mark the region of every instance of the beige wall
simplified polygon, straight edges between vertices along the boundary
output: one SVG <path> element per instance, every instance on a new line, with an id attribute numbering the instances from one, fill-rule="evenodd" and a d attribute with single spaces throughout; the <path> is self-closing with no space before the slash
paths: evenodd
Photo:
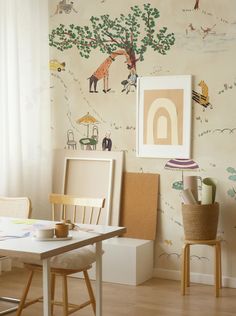
<path id="1" fill-rule="evenodd" d="M 164 0 L 148 1 L 161 12 L 157 28 L 165 26 L 175 34 L 176 41 L 166 55 L 161 55 L 148 48 L 143 61 L 137 61 L 137 72 L 139 76 L 180 75 L 192 74 L 193 78 L 193 90 L 201 92 L 198 82 L 204 80 L 209 90 L 209 101 L 213 105 L 206 108 L 196 102 L 192 102 L 192 158 L 201 166 L 197 172 L 188 173 L 204 177 L 214 177 L 218 179 L 217 200 L 220 204 L 220 213 L 219 235 L 223 240 L 223 274 L 230 278 L 236 278 L 236 245 L 235 241 L 236 225 L 236 171 L 231 168 L 231 174 L 227 168 L 231 167 L 236 169 L 236 113 L 235 109 L 236 85 L 235 59 L 236 53 L 236 0 L 230 0 L 199 0 L 199 10 L 193 10 L 195 0 Z M 169 270 L 179 270 L 183 233 L 181 211 L 180 191 L 171 187 L 174 183 L 181 180 L 181 172 L 163 169 L 168 159 L 137 158 L 135 150 L 136 132 L 136 92 L 121 92 L 122 88 L 121 81 L 127 78 L 128 74 L 124 56 L 117 57 L 109 69 L 109 83 L 111 90 L 107 93 L 102 92 L 103 86 L 102 80 L 98 80 L 98 93 L 89 93 L 89 78 L 108 55 L 101 53 L 98 49 L 92 51 L 88 59 L 81 57 L 76 47 L 63 51 L 51 47 L 51 58 L 66 63 L 65 71 L 51 71 L 51 99 L 54 116 L 52 127 L 54 135 L 54 148 L 67 148 L 67 130 L 73 130 L 75 139 L 79 147 L 79 139 L 86 137 L 86 127 L 75 122 L 88 112 L 98 120 L 99 138 L 97 149 L 101 150 L 101 142 L 107 131 L 110 131 L 114 150 L 123 150 L 125 154 L 125 170 L 139 172 L 139 171 L 161 173 L 160 206 L 158 212 L 158 237 L 155 248 L 155 263 L 156 271 Z M 56 28 L 60 23 L 65 25 L 76 24 L 90 26 L 89 17 L 109 14 L 113 19 L 122 13 L 126 15 L 135 4 L 142 7 L 145 1 L 122 0 L 118 1 L 106 0 L 74 0 L 74 10 L 69 13 L 55 11 L 60 0 L 50 0 L 50 29 Z M 193 271 L 201 273 L 212 273 L 212 259 L 210 249 L 198 248 L 193 251 L 192 263 Z"/>

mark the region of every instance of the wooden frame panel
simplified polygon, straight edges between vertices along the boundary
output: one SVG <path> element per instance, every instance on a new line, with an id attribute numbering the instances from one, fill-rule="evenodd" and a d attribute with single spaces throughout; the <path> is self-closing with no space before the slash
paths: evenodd
<path id="1" fill-rule="evenodd" d="M 72 194 L 80 195 L 84 197 L 103 197 L 106 199 L 105 212 L 108 215 L 103 218 L 104 225 L 119 225 L 120 207 L 120 198 L 123 163 L 123 152 L 91 151 L 62 150 L 58 149 L 54 153 L 53 192 L 57 193 Z"/>

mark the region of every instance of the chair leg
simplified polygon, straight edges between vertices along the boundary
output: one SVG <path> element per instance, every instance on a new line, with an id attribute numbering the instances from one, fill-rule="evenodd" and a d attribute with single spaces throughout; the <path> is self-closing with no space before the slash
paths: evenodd
<path id="1" fill-rule="evenodd" d="M 20 316 L 24 307 L 25 303 L 30 287 L 34 273 L 34 271 L 31 271 L 26 285 L 22 296 L 20 302 L 19 306 L 16 313 L 16 316 Z"/>
<path id="2" fill-rule="evenodd" d="M 55 274 L 51 274 L 51 315 L 53 315 L 54 304 L 55 288 L 55 283 L 56 279 Z"/>
<path id="3" fill-rule="evenodd" d="M 63 314 L 64 316 L 68 316 L 69 315 L 68 310 L 68 293 L 67 280 L 67 276 L 65 275 L 62 276 L 63 284 Z"/>
<path id="4" fill-rule="evenodd" d="M 96 311 L 96 303 L 93 291 L 89 277 L 87 270 L 85 270 L 84 272 L 83 270 L 84 277 L 88 291 L 90 299 L 94 313 L 95 315 Z"/>

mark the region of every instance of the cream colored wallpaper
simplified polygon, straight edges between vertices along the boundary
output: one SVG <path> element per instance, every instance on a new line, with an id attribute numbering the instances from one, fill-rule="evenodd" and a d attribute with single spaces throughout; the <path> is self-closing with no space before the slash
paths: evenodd
<path id="1" fill-rule="evenodd" d="M 125 170 L 137 172 L 151 172 L 160 174 L 160 205 L 158 211 L 157 238 L 155 246 L 155 271 L 157 275 L 180 270 L 183 233 L 179 184 L 182 178 L 181 171 L 172 171 L 165 168 L 168 159 L 136 158 L 136 84 L 137 76 L 192 75 L 193 84 L 191 157 L 200 167 L 194 171 L 184 171 L 191 175 L 197 175 L 203 177 L 213 177 L 218 180 L 216 200 L 220 203 L 220 219 L 218 234 L 222 240 L 223 256 L 223 275 L 228 278 L 228 284 L 236 287 L 236 241 L 236 113 L 235 109 L 236 89 L 236 72 L 235 67 L 236 45 L 236 1 L 232 0 L 181 0 L 137 1 L 129 0 L 80 0 L 68 1 L 50 0 L 49 13 L 50 17 L 51 81 L 51 101 L 54 118 L 52 125 L 55 148 L 75 148 L 79 150 L 100 150 L 106 145 L 114 150 L 123 150 L 125 154 Z M 196 247 L 191 254 L 192 271 L 200 273 L 212 273 L 213 265 L 213 256 L 207 247 Z"/>

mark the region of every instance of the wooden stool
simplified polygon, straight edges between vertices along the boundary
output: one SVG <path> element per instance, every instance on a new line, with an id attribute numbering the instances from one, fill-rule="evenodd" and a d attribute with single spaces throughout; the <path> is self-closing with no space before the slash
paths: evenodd
<path id="1" fill-rule="evenodd" d="M 219 240 L 185 240 L 184 243 L 182 254 L 182 274 L 181 285 L 182 295 L 186 295 L 185 294 L 186 287 L 190 287 L 190 246 L 198 244 L 203 245 L 214 246 L 215 248 L 215 293 L 216 297 L 219 297 L 219 291 L 222 286 L 222 280 L 221 259 L 221 241 Z"/>

